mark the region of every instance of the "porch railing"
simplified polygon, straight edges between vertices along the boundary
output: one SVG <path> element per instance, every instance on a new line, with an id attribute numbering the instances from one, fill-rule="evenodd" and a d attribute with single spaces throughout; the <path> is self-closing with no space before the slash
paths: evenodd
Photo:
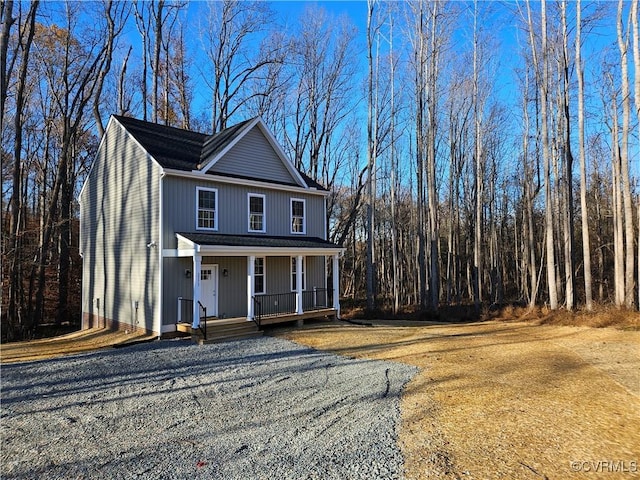
<path id="1" fill-rule="evenodd" d="M 303 291 L 303 311 L 311 311 L 319 309 L 331 308 L 333 304 L 332 294 L 333 290 L 326 288 L 314 288 L 313 290 Z"/>
<path id="2" fill-rule="evenodd" d="M 193 324 L 193 300 L 181 297 L 178 297 L 177 314 L 177 323 L 186 323 Z M 205 340 L 207 337 L 206 319 L 207 315 L 206 308 L 198 301 L 200 316 L 199 328 L 202 332 Z"/>
<path id="3" fill-rule="evenodd" d="M 177 319 L 177 323 L 186 323 L 193 324 L 193 300 L 181 297 L 178 297 Z"/>
<path id="4" fill-rule="evenodd" d="M 204 307 L 200 301 L 198 301 L 199 309 L 203 314 L 200 318 L 201 319 L 205 318 L 204 319 L 204 321 L 200 321 L 198 327 L 201 331 L 205 340 L 207 339 L 207 316 L 206 307 Z"/>
<path id="5" fill-rule="evenodd" d="M 297 313 L 296 292 L 291 292 L 287 293 L 257 295 L 253 297 L 255 322 L 260 326 L 261 319 L 264 318 L 282 315 L 289 315 Z M 324 288 L 313 288 L 315 289 L 302 292 L 302 301 L 303 311 L 307 312 L 333 307 L 333 290 Z"/>

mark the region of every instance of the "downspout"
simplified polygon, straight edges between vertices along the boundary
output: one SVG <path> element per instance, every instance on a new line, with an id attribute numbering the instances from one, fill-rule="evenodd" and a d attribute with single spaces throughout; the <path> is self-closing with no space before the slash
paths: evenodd
<path id="1" fill-rule="evenodd" d="M 158 236 L 158 259 L 159 263 L 158 286 L 158 296 L 156 317 L 158 322 L 158 340 L 161 340 L 162 330 L 163 295 L 163 246 L 164 248 L 163 239 L 163 179 L 167 173 L 163 170 L 160 175 L 159 180 L 159 203 Z"/>

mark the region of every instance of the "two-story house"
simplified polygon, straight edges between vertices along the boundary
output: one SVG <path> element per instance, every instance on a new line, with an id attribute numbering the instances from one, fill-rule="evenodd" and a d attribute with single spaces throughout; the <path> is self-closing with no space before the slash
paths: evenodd
<path id="1" fill-rule="evenodd" d="M 99 146 L 96 158 L 80 193 L 80 249 L 83 260 L 82 297 L 83 327 L 104 326 L 145 330 L 159 335 L 174 331 L 186 321 L 195 329 L 203 320 L 232 319 L 269 323 L 302 319 L 314 315 L 339 315 L 339 257 L 344 249 L 327 240 L 326 204 L 327 190 L 294 168 L 261 118 L 250 119 L 213 135 L 208 135 L 119 116 L 112 116 Z"/>

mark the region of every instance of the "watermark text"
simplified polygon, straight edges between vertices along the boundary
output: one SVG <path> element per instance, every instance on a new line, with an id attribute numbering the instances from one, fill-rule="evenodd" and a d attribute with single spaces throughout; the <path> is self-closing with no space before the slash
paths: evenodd
<path id="1" fill-rule="evenodd" d="M 634 473 L 638 472 L 638 462 L 634 460 L 599 460 L 595 461 L 571 461 L 570 464 L 571 471 L 576 472 L 610 473 Z"/>

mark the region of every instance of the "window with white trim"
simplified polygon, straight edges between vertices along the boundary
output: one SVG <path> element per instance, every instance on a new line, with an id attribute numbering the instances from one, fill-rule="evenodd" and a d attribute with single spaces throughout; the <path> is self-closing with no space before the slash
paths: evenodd
<path id="1" fill-rule="evenodd" d="M 305 210 L 305 200 L 301 199 L 291 198 L 291 233 L 304 234 L 306 229 Z"/>
<path id="2" fill-rule="evenodd" d="M 201 187 L 196 187 L 196 230 L 217 230 L 218 226 L 217 189 Z"/>
<path id="3" fill-rule="evenodd" d="M 248 196 L 248 232 L 259 232 L 263 233 L 266 231 L 265 212 L 265 195 L 249 193 Z"/>
<path id="4" fill-rule="evenodd" d="M 254 263 L 254 294 L 266 294 L 265 275 L 265 257 L 256 257 Z"/>
<path id="5" fill-rule="evenodd" d="M 291 291 L 297 291 L 297 266 L 296 257 L 291 257 Z M 302 257 L 302 290 L 304 291 L 306 288 L 306 270 L 305 266 L 306 262 L 306 257 Z"/>

